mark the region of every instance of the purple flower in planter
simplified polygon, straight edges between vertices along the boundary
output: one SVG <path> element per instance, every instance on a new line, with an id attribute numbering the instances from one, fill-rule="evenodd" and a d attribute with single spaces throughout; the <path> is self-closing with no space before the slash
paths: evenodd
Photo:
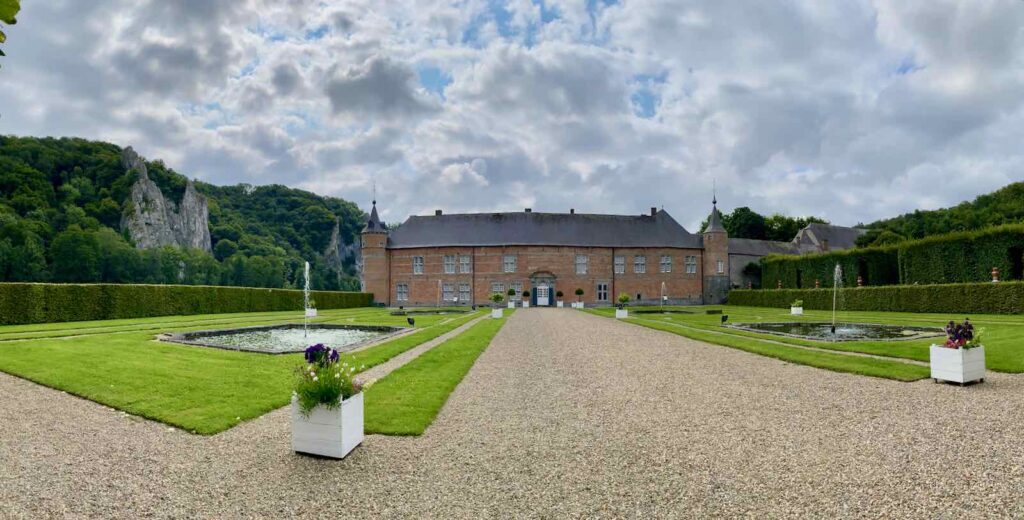
<path id="1" fill-rule="evenodd" d="M 328 364 L 337 362 L 339 358 L 339 355 L 337 351 L 322 344 L 317 344 L 309 347 L 305 350 L 304 355 L 306 362 L 323 366 Z"/>

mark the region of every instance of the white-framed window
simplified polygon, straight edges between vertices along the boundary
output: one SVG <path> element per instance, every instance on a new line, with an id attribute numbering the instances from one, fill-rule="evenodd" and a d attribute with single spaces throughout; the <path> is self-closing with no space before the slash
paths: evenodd
<path id="1" fill-rule="evenodd" d="M 472 261 L 470 255 L 460 255 L 459 260 L 460 269 L 460 273 L 467 274 L 472 272 Z"/>
<path id="2" fill-rule="evenodd" d="M 409 288 L 408 284 L 404 283 L 399 283 L 396 287 L 397 301 L 408 301 L 409 297 Z"/>
<path id="3" fill-rule="evenodd" d="M 517 259 L 516 255 L 503 255 L 503 271 L 506 273 L 512 273 L 516 272 L 517 264 Z"/>
<path id="4" fill-rule="evenodd" d="M 413 256 L 413 274 L 424 274 L 424 258 L 421 256 Z"/>
<path id="5" fill-rule="evenodd" d="M 640 255 L 636 255 L 634 258 L 634 273 L 642 274 L 646 272 L 646 256 Z"/>
<path id="6" fill-rule="evenodd" d="M 718 260 L 716 264 L 717 274 L 724 274 L 725 272 L 725 262 L 722 260 Z"/>
<path id="7" fill-rule="evenodd" d="M 522 298 L 523 286 L 523 282 L 513 282 L 510 287 L 515 291 L 515 298 Z"/>
<path id="8" fill-rule="evenodd" d="M 505 297 L 505 284 L 498 282 L 492 282 L 491 287 L 491 294 L 500 294 Z"/>
<path id="9" fill-rule="evenodd" d="M 625 274 L 625 256 L 614 256 L 614 274 Z"/>
<path id="10" fill-rule="evenodd" d="M 688 274 L 697 274 L 697 256 L 686 256 L 685 263 L 685 272 Z"/>
<path id="11" fill-rule="evenodd" d="M 454 300 L 455 296 L 454 289 L 454 285 L 450 283 L 444 283 L 442 286 L 442 298 L 445 302 L 449 302 Z"/>
<path id="12" fill-rule="evenodd" d="M 587 274 L 588 268 L 588 255 L 581 255 L 577 254 L 575 258 L 575 268 L 576 274 Z"/>
<path id="13" fill-rule="evenodd" d="M 659 270 L 662 273 L 672 273 L 672 257 L 669 255 L 662 255 L 660 259 Z"/>
<path id="14" fill-rule="evenodd" d="M 456 270 L 456 255 L 443 255 L 443 266 L 445 274 L 455 274 Z"/>
<path id="15" fill-rule="evenodd" d="M 609 301 L 609 284 L 606 282 L 601 282 L 597 284 L 596 289 L 597 300 L 602 302 Z"/>
<path id="16" fill-rule="evenodd" d="M 463 302 L 467 302 L 471 301 L 471 288 L 469 283 L 459 283 L 459 300 Z"/>

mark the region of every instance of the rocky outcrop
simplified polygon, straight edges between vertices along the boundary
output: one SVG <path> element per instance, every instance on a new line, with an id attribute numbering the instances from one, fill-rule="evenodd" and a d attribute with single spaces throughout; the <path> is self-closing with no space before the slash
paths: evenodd
<path id="1" fill-rule="evenodd" d="M 161 191 L 158 185 L 149 178 L 144 159 L 135 152 L 130 146 L 122 151 L 122 163 L 125 168 L 138 174 L 138 178 L 132 187 L 122 216 L 121 229 L 127 231 L 139 249 L 159 247 L 168 245 L 201 249 L 208 252 L 212 250 L 208 219 L 208 208 L 206 198 L 197 192 L 192 181 L 189 180 L 180 204 L 167 199 Z"/>
<path id="2" fill-rule="evenodd" d="M 360 241 L 358 237 L 350 244 L 345 244 L 342 240 L 340 234 L 340 220 L 336 220 L 336 223 L 332 233 L 330 241 L 324 253 L 324 261 L 326 265 L 332 268 L 339 273 L 344 273 L 344 264 L 346 260 L 351 260 L 356 270 L 356 275 L 358 275 L 361 269 L 361 252 Z"/>

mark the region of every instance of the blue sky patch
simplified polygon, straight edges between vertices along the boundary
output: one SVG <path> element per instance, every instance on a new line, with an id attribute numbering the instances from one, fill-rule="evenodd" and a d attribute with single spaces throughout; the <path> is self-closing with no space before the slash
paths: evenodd
<path id="1" fill-rule="evenodd" d="M 304 38 L 308 41 L 314 41 L 322 39 L 327 33 L 329 29 L 327 25 L 321 25 L 321 26 L 308 30 L 305 34 Z"/>
<path id="2" fill-rule="evenodd" d="M 420 84 L 428 91 L 439 96 L 441 99 L 445 99 L 444 92 L 445 88 L 452 82 L 452 77 L 440 69 L 433 66 L 425 66 L 417 68 L 417 72 Z"/>

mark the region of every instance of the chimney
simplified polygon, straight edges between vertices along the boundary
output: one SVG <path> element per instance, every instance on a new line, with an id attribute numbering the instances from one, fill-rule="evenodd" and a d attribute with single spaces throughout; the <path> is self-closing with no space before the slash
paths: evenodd
<path id="1" fill-rule="evenodd" d="M 532 209 L 530 208 L 525 208 L 525 213 L 531 213 L 532 211 Z"/>
<path id="2" fill-rule="evenodd" d="M 441 216 L 443 213 L 444 212 L 440 209 L 436 209 L 438 210 L 435 210 L 435 216 Z"/>
<path id="3" fill-rule="evenodd" d="M 656 216 L 657 210 L 657 208 L 655 207 L 651 207 L 650 210 L 650 214 L 652 217 Z"/>
<path id="4" fill-rule="evenodd" d="M 575 215 L 575 209 L 573 208 L 571 208 L 569 214 L 573 215 L 574 213 Z"/>

